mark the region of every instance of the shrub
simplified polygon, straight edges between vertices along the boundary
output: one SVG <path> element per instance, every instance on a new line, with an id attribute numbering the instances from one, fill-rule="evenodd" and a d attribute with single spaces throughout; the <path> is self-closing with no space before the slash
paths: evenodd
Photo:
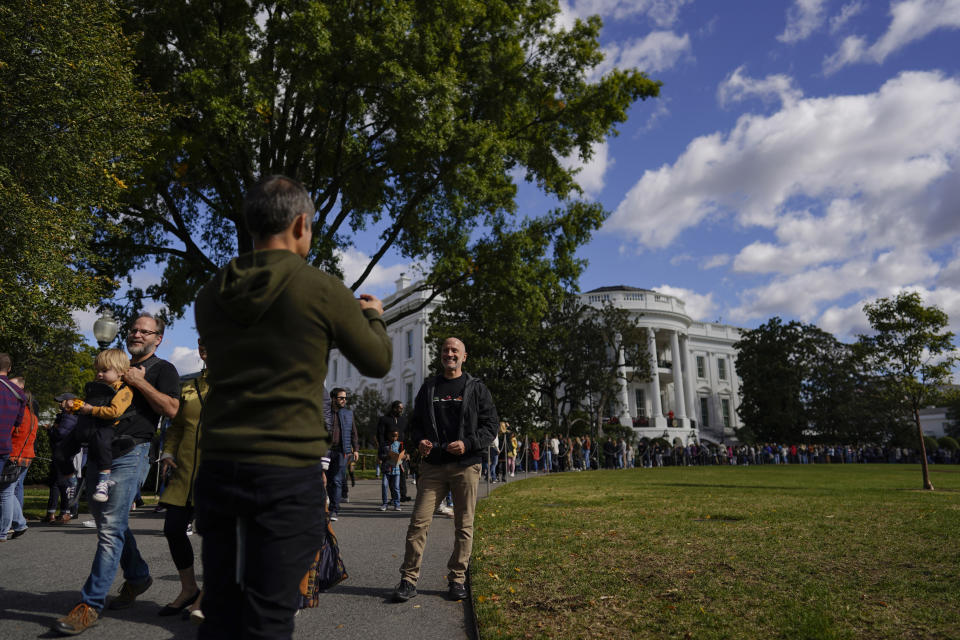
<path id="1" fill-rule="evenodd" d="M 957 451 L 960 447 L 960 443 L 956 442 L 958 441 L 952 437 L 948 436 L 944 436 L 938 440 L 938 445 L 943 449 L 953 451 Z"/>
<path id="2" fill-rule="evenodd" d="M 934 453 L 939 447 L 938 441 L 932 436 L 924 435 L 924 442 L 927 454 L 929 455 Z"/>

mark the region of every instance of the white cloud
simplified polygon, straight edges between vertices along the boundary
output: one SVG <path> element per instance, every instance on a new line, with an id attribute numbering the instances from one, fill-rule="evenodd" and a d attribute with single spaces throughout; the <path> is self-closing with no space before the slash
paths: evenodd
<path id="1" fill-rule="evenodd" d="M 743 290 L 737 303 L 723 313 L 740 322 L 780 315 L 832 323 L 831 330 L 855 316 L 846 307 L 852 297 L 867 299 L 907 287 L 960 286 L 960 183 L 960 81 L 935 72 L 909 72 L 890 79 L 874 93 L 820 98 L 799 97 L 770 115 L 744 114 L 731 130 L 695 138 L 675 162 L 644 173 L 620 203 L 603 229 L 636 241 L 638 248 L 662 249 L 672 245 L 683 231 L 705 224 L 755 228 L 745 245 L 733 251 L 733 271 L 751 274 L 756 286 Z M 933 260 L 933 252 L 946 246 L 955 247 L 952 259 Z M 703 268 L 727 265 L 728 256 L 705 260 Z M 761 85 L 740 75 L 738 91 Z M 780 90 L 793 89 L 790 83 L 765 85 Z"/>
<path id="2" fill-rule="evenodd" d="M 776 38 L 782 42 L 793 43 L 806 39 L 824 23 L 824 0 L 795 0 L 793 5 L 787 10 L 787 22 L 784 32 Z"/>
<path id="3" fill-rule="evenodd" d="M 639 15 L 648 17 L 658 27 L 669 27 L 677 21 L 680 11 L 684 5 L 689 4 L 693 0 L 561 0 L 560 5 L 563 18 L 561 23 L 569 27 L 576 18 L 584 19 L 592 15 L 598 15 L 606 19 L 622 20 L 626 18 Z"/>
<path id="4" fill-rule="evenodd" d="M 844 66 L 858 62 L 868 62 L 881 63 L 891 54 L 939 29 L 960 29 L 960 0 L 903 0 L 898 2 L 892 2 L 890 10 L 891 22 L 886 32 L 874 43 L 868 46 L 865 39 L 859 36 L 851 36 L 845 39 L 836 53 L 826 58 L 824 62 L 824 71 L 831 73 Z"/>
<path id="5" fill-rule="evenodd" d="M 416 279 L 418 271 L 416 266 L 409 264 L 398 264 L 390 266 L 383 266 L 382 263 L 378 263 L 360 286 L 357 293 L 369 293 L 382 297 L 394 292 L 394 284 L 401 274 L 405 272 L 408 277 Z M 340 266 L 344 274 L 344 281 L 347 286 L 351 286 L 364 271 L 371 257 L 352 247 L 344 251 L 338 251 L 337 255 L 340 261 Z"/>
<path id="6" fill-rule="evenodd" d="M 701 265 L 701 269 L 707 270 L 725 266 L 730 263 L 731 257 L 727 254 L 718 254 L 705 258 Z"/>
<path id="7" fill-rule="evenodd" d="M 74 310 L 71 315 L 80 333 L 92 335 L 94 322 L 101 316 L 96 307 L 80 310 Z"/>
<path id="8" fill-rule="evenodd" d="M 201 370 L 203 364 L 196 347 L 175 346 L 171 354 L 167 359 L 176 367 L 178 372 L 182 375 L 193 373 Z"/>
<path id="9" fill-rule="evenodd" d="M 609 158 L 608 142 L 604 141 L 593 145 L 591 158 L 585 162 L 580 158 L 577 152 L 563 159 L 562 164 L 567 168 L 577 171 L 576 178 L 577 182 L 588 196 L 596 197 L 603 189 L 605 185 L 604 179 L 606 172 L 613 164 L 613 160 Z"/>
<path id="10" fill-rule="evenodd" d="M 859 0 L 855 0 L 844 5 L 841 9 L 840 13 L 830 18 L 830 33 L 835 34 L 839 31 L 854 17 L 862 13 L 865 7 L 863 2 Z"/>
<path id="11" fill-rule="evenodd" d="M 825 266 L 807 270 L 787 277 L 779 277 L 762 286 L 746 290 L 741 294 L 741 305 L 731 310 L 732 317 L 739 321 L 761 318 L 776 314 L 788 314 L 810 323 L 819 313 L 820 306 L 848 295 L 867 292 L 878 295 L 887 295 L 891 289 L 930 280 L 936 276 L 940 267 L 921 251 L 901 251 L 897 250 L 880 254 L 871 260 L 867 258 L 849 261 L 839 266 Z"/>
<path id="12" fill-rule="evenodd" d="M 798 219 L 788 212 L 796 199 L 820 202 L 827 211 L 846 200 L 857 203 L 847 209 L 859 211 L 877 249 L 921 236 L 935 211 L 942 215 L 946 204 L 939 201 L 938 181 L 953 182 L 960 145 L 960 83 L 934 72 L 913 72 L 894 77 L 873 94 L 800 99 L 769 116 L 743 115 L 730 133 L 718 132 L 694 139 L 674 164 L 646 171 L 623 199 L 605 225 L 605 230 L 633 236 L 640 245 L 652 248 L 668 247 L 684 230 L 709 220 L 730 218 L 742 226 L 776 227 L 781 221 Z"/>
<path id="13" fill-rule="evenodd" d="M 802 91 L 794 87 L 792 78 L 782 74 L 769 75 L 762 79 L 755 79 L 744 75 L 745 67 L 741 65 L 731 73 L 718 87 L 717 95 L 719 103 L 724 106 L 734 102 L 739 102 L 750 96 L 757 96 L 765 100 L 777 97 L 783 106 L 789 106 L 794 104 L 803 96 Z"/>
<path id="14" fill-rule="evenodd" d="M 676 297 L 682 300 L 685 304 L 685 309 L 688 315 L 695 321 L 707 321 L 715 316 L 716 309 L 716 305 L 713 299 L 713 293 L 704 295 L 696 293 L 693 290 L 666 285 L 662 285 L 654 288 L 657 292 Z"/>
<path id="15" fill-rule="evenodd" d="M 598 77 L 614 68 L 635 68 L 647 72 L 657 72 L 669 69 L 676 65 L 681 58 L 690 55 L 692 49 L 689 34 L 679 35 L 670 31 L 654 31 L 645 36 L 626 43 L 614 43 L 604 48 L 605 60 L 592 72 Z"/>
<path id="16" fill-rule="evenodd" d="M 873 299 L 863 299 L 847 307 L 831 306 L 823 312 L 816 324 L 822 329 L 833 334 L 842 341 L 852 341 L 857 335 L 869 333 L 870 327 L 869 322 L 863 310 L 864 305 Z"/>

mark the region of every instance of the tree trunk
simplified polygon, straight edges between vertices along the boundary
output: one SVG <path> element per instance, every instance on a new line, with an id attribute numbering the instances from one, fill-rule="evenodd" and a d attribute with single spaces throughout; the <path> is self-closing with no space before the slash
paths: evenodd
<path id="1" fill-rule="evenodd" d="M 918 410 L 914 409 L 914 415 L 915 423 L 917 428 L 920 446 L 922 472 L 923 480 L 923 489 L 931 491 L 935 489 L 930 481 L 924 436 L 920 422 Z"/>

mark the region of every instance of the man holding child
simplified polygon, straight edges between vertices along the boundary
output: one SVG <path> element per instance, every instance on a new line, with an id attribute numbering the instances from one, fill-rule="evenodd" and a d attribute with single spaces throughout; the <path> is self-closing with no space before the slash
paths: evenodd
<path id="1" fill-rule="evenodd" d="M 150 443 L 161 417 L 173 417 L 179 408 L 179 375 L 172 364 L 157 357 L 155 353 L 162 340 L 165 326 L 162 320 L 144 312 L 134 322 L 127 334 L 127 349 L 131 356 L 131 366 L 123 375 L 123 380 L 133 391 L 131 406 L 135 414 L 120 425 L 114 437 L 110 475 L 113 485 L 105 502 L 89 500 L 89 507 L 98 528 L 98 543 L 90 573 L 81 591 L 79 603 L 66 615 L 55 622 L 53 629 L 61 634 L 76 635 L 97 623 L 118 568 L 122 568 L 125 581 L 118 595 L 108 604 L 111 609 L 127 608 L 153 584 L 149 569 L 138 550 L 135 538 L 129 527 L 129 511 L 147 467 Z M 65 400 L 62 406 L 66 411 L 72 408 L 73 400 Z M 91 478 L 96 477 L 99 470 L 91 468 L 86 475 Z"/>

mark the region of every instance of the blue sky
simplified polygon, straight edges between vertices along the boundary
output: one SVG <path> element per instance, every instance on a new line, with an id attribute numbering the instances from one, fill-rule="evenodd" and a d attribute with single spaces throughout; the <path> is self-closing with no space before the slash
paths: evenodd
<path id="1" fill-rule="evenodd" d="M 597 13 L 605 20 L 601 40 L 608 57 L 596 74 L 612 67 L 637 67 L 663 83 L 660 98 L 637 104 L 618 135 L 597 146 L 590 160 L 571 159 L 587 197 L 600 201 L 612 214 L 602 229 L 580 253 L 590 263 L 581 279 L 581 289 L 620 284 L 654 289 L 683 298 L 694 318 L 753 328 L 774 315 L 814 323 L 846 340 L 867 330 L 862 304 L 904 290 L 915 290 L 950 314 L 954 331 L 960 334 L 960 0 L 721 0 L 562 0 L 561 25 Z M 196 365 L 192 312 L 167 335 L 160 353 L 187 371 Z M 391 293 L 396 275 L 413 270 L 396 257 L 377 269 L 364 289 L 381 296 Z M 520 210 L 537 216 L 552 205 L 532 187 L 520 188 Z M 358 273 L 372 248 L 358 246 L 343 257 L 347 274 Z M 77 314 L 82 329 L 89 330 L 94 314 Z M 146 272 L 140 276 L 145 283 L 157 277 Z"/>

